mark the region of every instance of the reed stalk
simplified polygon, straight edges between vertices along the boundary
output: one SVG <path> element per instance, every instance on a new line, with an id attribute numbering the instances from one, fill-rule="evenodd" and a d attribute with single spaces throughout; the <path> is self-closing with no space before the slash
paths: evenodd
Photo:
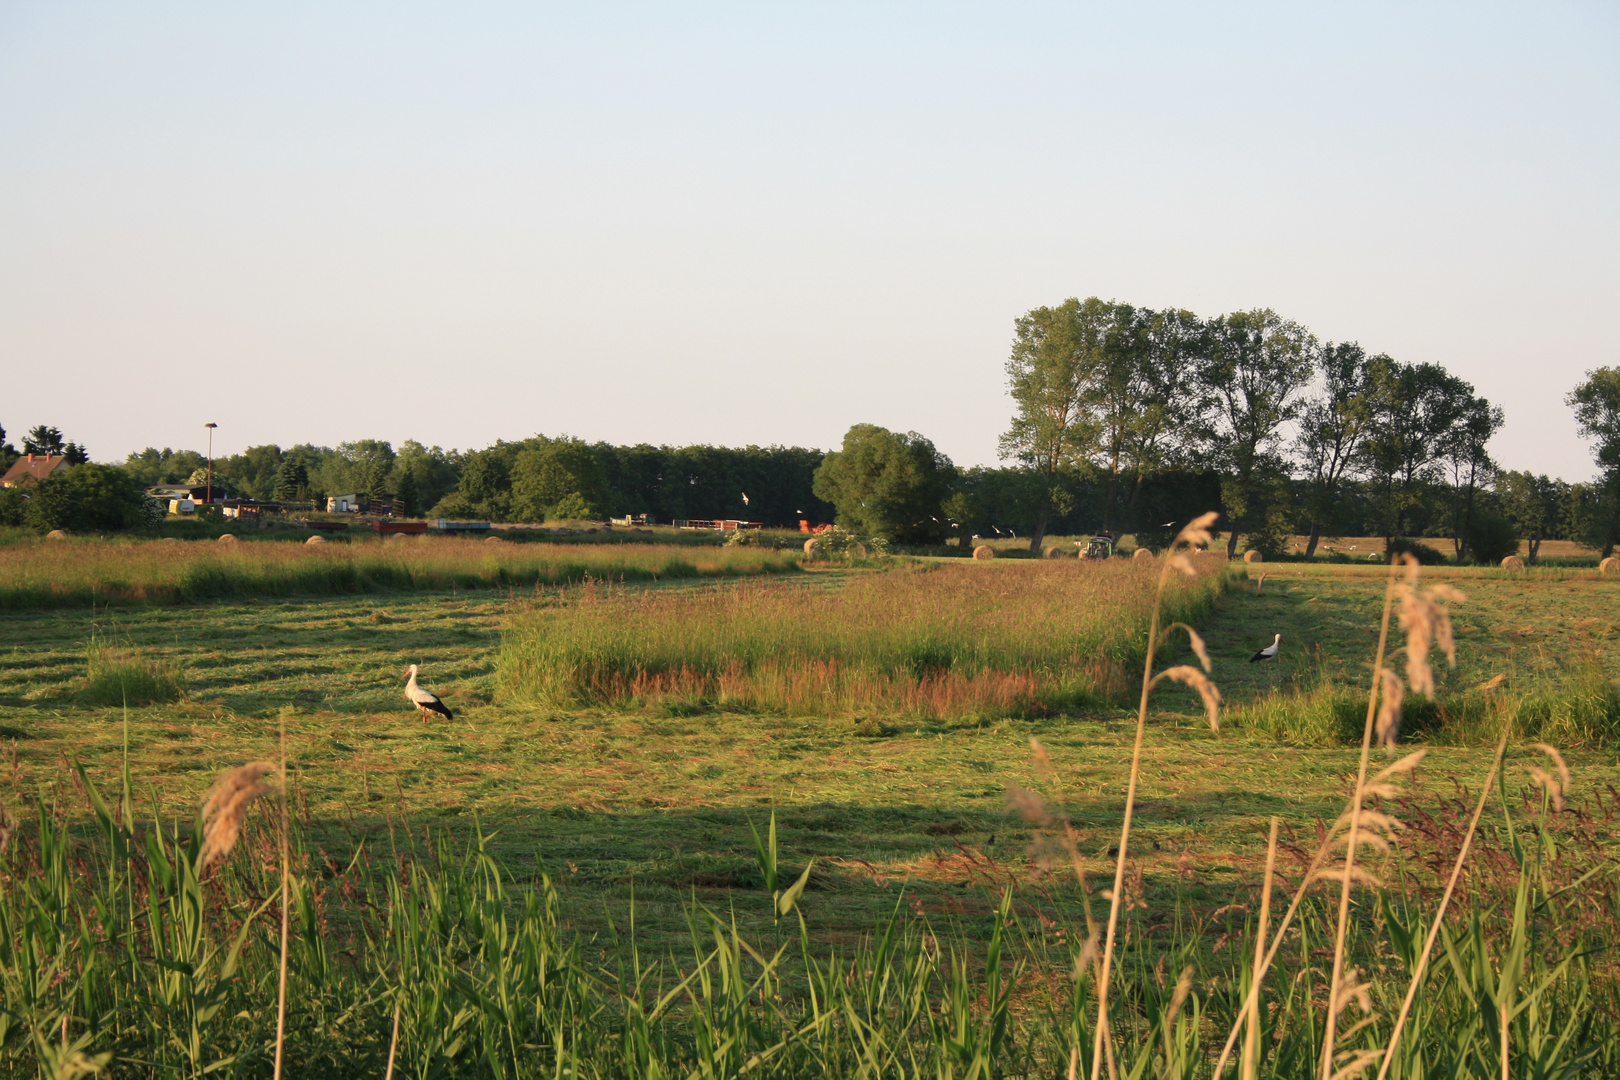
<path id="1" fill-rule="evenodd" d="M 1262 888 L 1251 975 L 1251 986 L 1258 986 L 1264 975 L 1264 954 L 1268 933 L 1271 896 L 1273 885 L 1280 818 L 1272 815 L 1270 822 L 1267 855 Z M 1260 1027 L 1259 994 L 1252 994 L 1248 1002 L 1248 1025 L 1245 1036 L 1242 1073 L 1243 1080 L 1256 1080 L 1258 1070 Z"/>
<path id="2" fill-rule="evenodd" d="M 1358 847 L 1372 741 L 1378 714 L 1380 692 L 1389 693 L 1383 677 L 1385 655 L 1400 563 L 1392 561 L 1387 583 L 1378 643 L 1375 653 L 1356 783 L 1351 803 L 1343 877 L 1338 905 L 1332 974 L 1330 980 L 1320 1071 L 1321 1080 L 1332 1080 L 1338 1013 L 1342 1006 L 1340 997 L 1350 897 L 1354 881 L 1354 865 Z"/>
<path id="3" fill-rule="evenodd" d="M 1138 712 L 1108 918 L 1098 986 L 1097 1027 L 1090 1073 L 1091 1080 L 1099 1080 L 1103 1066 L 1105 1043 L 1111 1043 L 1108 1016 L 1108 1001 L 1119 914 L 1122 907 L 1125 869 L 1139 777 L 1149 695 L 1155 682 L 1153 670 L 1158 645 L 1161 610 L 1165 588 L 1171 569 L 1181 569 L 1191 577 L 1195 573 L 1188 557 L 1177 549 L 1196 547 L 1200 542 L 1207 544 L 1210 538 L 1209 529 L 1219 515 L 1211 511 L 1192 521 L 1178 534 L 1161 566 L 1156 583 L 1146 643 Z M 1110 1077 L 1114 1073 L 1110 1057 Z"/>
<path id="4" fill-rule="evenodd" d="M 1473 842 L 1481 816 L 1500 770 L 1510 731 L 1505 727 L 1495 753 L 1491 769 L 1487 775 L 1438 907 L 1383 1056 L 1377 1080 L 1385 1080 L 1419 988 L 1422 983 L 1445 917 Z M 1506 1074 L 1506 1054 L 1503 1054 L 1503 1069 Z"/>
<path id="5" fill-rule="evenodd" d="M 273 1080 L 280 1080 L 283 1069 L 288 972 L 290 848 L 290 788 L 288 784 L 287 759 L 286 712 L 280 714 L 279 726 L 281 795 L 280 861 L 281 867 L 280 898 L 281 914 L 279 948 L 278 995 Z"/>

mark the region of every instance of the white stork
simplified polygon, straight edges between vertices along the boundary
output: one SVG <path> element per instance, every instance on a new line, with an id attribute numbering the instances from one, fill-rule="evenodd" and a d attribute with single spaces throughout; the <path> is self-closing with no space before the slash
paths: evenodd
<path id="1" fill-rule="evenodd" d="M 1256 652 L 1251 658 L 1250 663 L 1274 660 L 1279 652 L 1281 633 L 1275 635 L 1274 642 L 1270 645 Z"/>
<path id="2" fill-rule="evenodd" d="M 409 678 L 405 688 L 405 695 L 421 713 L 423 721 L 426 724 L 429 713 L 437 714 L 448 720 L 453 719 L 453 713 L 436 695 L 418 686 L 416 679 L 419 665 L 411 664 L 406 671 Z"/>

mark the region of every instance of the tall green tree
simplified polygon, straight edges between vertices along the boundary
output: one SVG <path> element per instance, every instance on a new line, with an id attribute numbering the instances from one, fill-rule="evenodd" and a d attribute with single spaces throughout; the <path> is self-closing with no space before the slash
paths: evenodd
<path id="1" fill-rule="evenodd" d="M 856 532 L 902 542 L 938 541 L 946 535 L 948 523 L 942 519 L 942 503 L 955 486 L 956 469 L 928 439 L 914 432 L 901 434 L 872 424 L 856 424 L 847 431 L 839 451 L 828 453 L 814 475 L 814 494 L 836 507 L 837 523 Z"/>
<path id="2" fill-rule="evenodd" d="M 166 447 L 160 450 L 150 446 L 140 451 L 130 453 L 121 467 L 145 487 L 161 484 L 178 484 L 183 482 L 197 469 L 206 467 L 206 460 L 202 454 L 189 450 L 176 450 Z"/>
<path id="3" fill-rule="evenodd" d="M 1108 336 L 1119 314 L 1118 305 L 1092 297 L 1084 301 L 1072 298 L 1054 307 L 1036 307 L 1015 321 L 1015 335 L 1006 368 L 1010 391 L 1018 410 L 1000 443 L 1000 456 L 1018 460 L 1040 480 L 1041 500 L 1030 542 L 1030 552 L 1039 552 L 1052 513 L 1064 513 L 1069 507 L 1068 481 L 1087 468 L 1098 447 L 1102 428 L 1097 415 L 1099 388 L 1106 370 Z"/>
<path id="4" fill-rule="evenodd" d="M 603 517 L 611 495 L 604 470 L 592 449 L 581 440 L 560 438 L 523 450 L 516 455 L 511 470 L 511 513 L 516 520 L 537 523 L 548 519 L 593 519 Z"/>
<path id="5" fill-rule="evenodd" d="M 459 478 L 459 455 L 444 450 L 438 446 L 428 447 L 416 440 L 405 440 L 398 449 L 389 483 L 390 489 L 403 499 L 407 483 L 416 489 L 415 501 L 419 509 L 431 506 L 456 489 Z"/>
<path id="6" fill-rule="evenodd" d="M 277 444 L 266 444 L 248 447 L 240 453 L 215 462 L 215 483 L 222 481 L 233 491 L 251 498 L 265 500 L 273 498 L 279 477 L 283 453 Z"/>
<path id="7" fill-rule="evenodd" d="M 1283 452 L 1281 429 L 1298 416 L 1303 404 L 1299 396 L 1313 374 L 1318 346 L 1315 338 L 1303 327 L 1268 310 L 1258 309 L 1223 315 L 1207 323 L 1206 353 L 1200 365 L 1199 380 L 1211 404 L 1207 444 L 1223 472 L 1222 497 L 1230 527 L 1228 556 L 1235 555 L 1240 532 L 1259 532 L 1271 547 L 1288 531 L 1285 520 L 1289 464 Z"/>
<path id="8" fill-rule="evenodd" d="M 6 469 L 20 456 L 14 445 L 7 440 L 5 428 L 0 424 L 0 470 Z"/>
<path id="9" fill-rule="evenodd" d="M 1376 358 L 1369 371 L 1370 424 L 1359 455 L 1368 477 L 1368 493 L 1379 529 L 1386 542 L 1386 554 L 1394 550 L 1395 541 L 1410 534 L 1413 521 L 1442 488 L 1448 451 L 1454 446 L 1454 428 L 1466 418 L 1473 397 L 1472 386 L 1435 364 L 1406 364 L 1385 358 Z"/>
<path id="10" fill-rule="evenodd" d="M 90 460 L 88 450 L 76 442 L 66 441 L 61 431 L 53 426 L 37 425 L 24 435 L 23 454 L 63 455 L 69 465 L 86 464 Z"/>
<path id="11" fill-rule="evenodd" d="M 1352 472 L 1370 420 L 1369 385 L 1370 362 L 1361 346 L 1355 342 L 1329 343 L 1323 346 L 1316 355 L 1317 375 L 1320 381 L 1317 393 L 1304 402 L 1294 448 L 1305 478 L 1305 505 L 1310 519 L 1305 555 L 1313 556 L 1321 539 L 1323 525 L 1335 516 L 1344 486 Z"/>
<path id="12" fill-rule="evenodd" d="M 1601 498 L 1593 499 L 1588 536 L 1598 540 L 1604 558 L 1609 557 L 1620 540 L 1620 367 L 1603 367 L 1588 371 L 1586 379 L 1571 391 L 1565 402 L 1573 409 L 1581 436 L 1594 442 L 1594 457 L 1600 471 L 1598 483 L 1605 491 Z"/>
<path id="13" fill-rule="evenodd" d="M 1134 516 L 1144 486 L 1150 477 L 1176 463 L 1195 442 L 1199 417 L 1206 407 L 1196 376 L 1197 360 L 1203 353 L 1204 326 L 1192 312 L 1176 309 L 1161 311 L 1114 303 L 1097 374 L 1083 390 L 1085 406 L 1099 428 L 1092 460 L 1107 479 L 1102 528 L 1117 535 L 1125 518 Z"/>
<path id="14" fill-rule="evenodd" d="M 1526 544 L 1529 563 L 1538 562 L 1540 544 L 1560 529 L 1560 519 L 1568 497 L 1568 485 L 1562 481 L 1524 471 L 1502 471 L 1496 476 L 1495 490 L 1503 512 Z"/>
<path id="15" fill-rule="evenodd" d="M 278 471 L 272 496 L 277 500 L 286 502 L 305 501 L 309 498 L 310 490 L 309 470 L 303 454 L 295 449 L 285 453 Z"/>
<path id="16" fill-rule="evenodd" d="M 1444 455 L 1450 474 L 1453 537 L 1455 558 L 1460 564 L 1468 559 L 1471 539 L 1476 533 L 1474 517 L 1477 489 L 1489 480 L 1498 467 L 1487 451 L 1487 443 L 1504 424 L 1503 410 L 1472 394 L 1473 386 L 1464 384 L 1467 388 L 1467 400 L 1445 441 Z"/>

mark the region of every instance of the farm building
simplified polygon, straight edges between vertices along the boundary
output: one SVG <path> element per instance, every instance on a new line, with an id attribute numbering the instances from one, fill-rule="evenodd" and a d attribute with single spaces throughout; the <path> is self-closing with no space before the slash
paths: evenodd
<path id="1" fill-rule="evenodd" d="M 15 461 L 0 480 L 0 487 L 10 488 L 27 483 L 37 482 L 54 473 L 69 468 L 65 455 L 39 454 L 29 453 Z"/>

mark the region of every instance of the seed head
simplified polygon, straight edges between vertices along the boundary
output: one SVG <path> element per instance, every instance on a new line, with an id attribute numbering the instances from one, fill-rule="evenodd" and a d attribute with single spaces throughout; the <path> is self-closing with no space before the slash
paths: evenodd
<path id="1" fill-rule="evenodd" d="M 237 839 L 249 805 L 259 796 L 275 790 L 275 785 L 264 781 L 263 776 L 278 772 L 277 764 L 267 761 L 253 761 L 221 773 L 209 791 L 201 808 L 204 836 L 199 861 L 199 871 L 230 852 Z"/>

